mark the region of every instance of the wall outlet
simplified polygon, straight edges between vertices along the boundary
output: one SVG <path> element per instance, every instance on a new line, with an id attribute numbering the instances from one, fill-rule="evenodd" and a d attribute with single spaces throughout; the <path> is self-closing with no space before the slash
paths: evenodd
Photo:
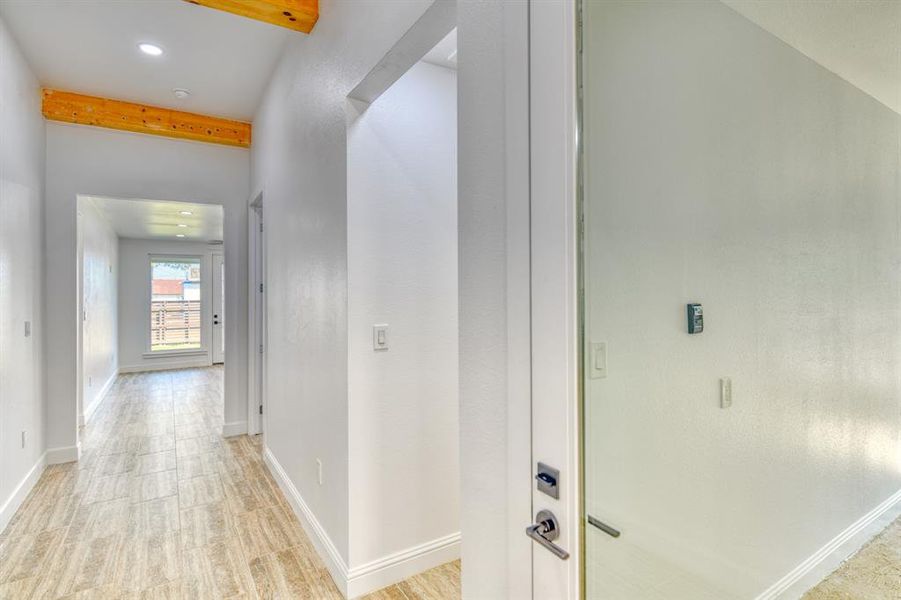
<path id="1" fill-rule="evenodd" d="M 321 485 L 323 484 L 323 473 L 322 462 L 321 460 L 317 458 L 316 460 L 317 468 L 317 472 L 318 484 Z"/>
<path id="2" fill-rule="evenodd" d="M 731 407 L 732 403 L 732 384 L 731 377 L 725 377 L 720 379 L 720 407 L 725 409 Z"/>
<path id="3" fill-rule="evenodd" d="M 92 378 L 93 377 L 89 376 L 88 381 L 88 386 L 91 387 L 92 387 Z"/>
<path id="4" fill-rule="evenodd" d="M 607 378 L 607 347 L 606 342 L 594 342 L 590 345 L 589 368 L 589 377 L 593 379 L 603 378 Z"/>
<path id="5" fill-rule="evenodd" d="M 30 321 L 25 321 L 24 326 L 24 334 L 26 338 L 31 336 L 32 329 Z"/>
<path id="6" fill-rule="evenodd" d="M 27 435 L 26 431 L 22 431 L 21 434 L 21 448 L 25 449 L 26 445 L 26 435 Z"/>

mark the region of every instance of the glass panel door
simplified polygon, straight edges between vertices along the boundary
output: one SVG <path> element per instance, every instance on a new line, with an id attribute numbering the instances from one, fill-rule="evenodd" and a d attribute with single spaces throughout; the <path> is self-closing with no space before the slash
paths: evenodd
<path id="1" fill-rule="evenodd" d="M 585 595 L 591 599 L 689 600 L 799 596 L 841 561 L 808 562 L 826 548 L 898 491 L 901 380 L 901 229 L 899 217 L 901 170 L 901 2 L 585 0 L 581 4 L 580 111 L 583 313 L 583 412 Z"/>

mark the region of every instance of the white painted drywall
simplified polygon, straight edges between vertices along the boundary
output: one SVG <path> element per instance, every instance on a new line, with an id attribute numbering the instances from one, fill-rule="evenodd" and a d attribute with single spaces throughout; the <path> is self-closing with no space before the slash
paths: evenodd
<path id="1" fill-rule="evenodd" d="M 347 193 L 349 466 L 350 498 L 350 567 L 355 567 L 459 532 L 459 468 L 457 308 L 456 71 L 420 61 L 405 74 L 348 126 L 348 188 Z M 389 349 L 374 351 L 372 325 L 389 324 Z"/>
<path id="2" fill-rule="evenodd" d="M 4 527 L 36 479 L 28 474 L 40 475 L 44 450 L 43 355 L 44 320 L 43 316 L 42 233 L 44 147 L 44 123 L 41 114 L 40 86 L 30 70 L 4 23 L 0 19 L 0 532 Z M 25 321 L 31 322 L 31 337 L 25 337 Z M 23 430 L 27 433 L 25 447 L 20 443 Z"/>
<path id="3" fill-rule="evenodd" d="M 519 1 L 489 2 L 462 0 L 458 1 L 458 160 L 460 413 L 462 561 L 462 583 L 464 599 L 531 598 L 531 542 L 523 532 L 531 521 L 532 472 L 530 451 L 531 429 L 530 395 L 529 276 L 528 51 L 528 4 Z"/>
<path id="4" fill-rule="evenodd" d="M 89 200 L 78 199 L 78 207 L 82 232 L 81 257 L 82 267 L 82 358 L 83 364 L 81 422 L 90 417 L 118 372 L 117 337 L 118 286 L 117 281 L 119 270 L 118 249 L 119 241 L 117 235 L 105 218 Z"/>
<path id="5" fill-rule="evenodd" d="M 212 331 L 212 252 L 221 252 L 221 246 L 210 246 L 205 243 L 119 238 L 120 265 L 119 308 L 119 339 L 120 369 L 125 372 L 166 368 L 181 368 L 211 365 Z M 152 255 L 164 255 L 201 258 L 201 334 L 202 352 L 184 355 L 144 356 L 148 351 L 150 318 L 149 314 L 150 300 L 150 259 Z"/>
<path id="6" fill-rule="evenodd" d="M 428 7 L 428 0 L 400 0 L 388 3 L 327 2 L 322 4 L 322 15 L 312 36 L 291 36 L 255 118 L 252 152 L 252 190 L 264 192 L 268 289 L 266 444 L 346 565 L 348 553 L 347 243 L 346 96 Z M 323 484 L 317 484 L 317 458 L 323 463 Z M 231 314 L 246 314 L 245 308 Z"/>
<path id="7" fill-rule="evenodd" d="M 77 322 L 75 268 L 76 225 L 76 198 L 77 194 L 141 199 L 174 200 L 223 205 L 225 216 L 226 304 L 238 314 L 247 314 L 247 224 L 249 151 L 245 149 L 59 123 L 47 123 L 47 144 L 45 232 L 46 236 L 46 294 L 47 328 L 54 333 L 46 351 L 47 377 L 48 447 L 73 446 L 76 440 L 75 413 L 76 365 L 75 355 Z M 230 319 L 226 325 L 227 363 L 225 377 L 225 422 L 246 422 L 247 322 L 243 319 Z"/>
<path id="8" fill-rule="evenodd" d="M 587 89 L 586 180 L 588 220 L 588 335 L 608 344 L 608 377 L 587 382 L 587 512 L 625 531 L 618 541 L 588 527 L 589 594 L 600 596 L 617 581 L 634 581 L 644 598 L 754 598 L 901 488 L 901 380 L 901 283 L 898 209 L 901 193 L 901 116 L 718 2 L 590 3 L 586 20 Z M 686 334 L 686 302 L 703 302 L 706 328 L 699 336 Z M 733 378 L 733 407 L 719 409 L 719 377 Z"/>

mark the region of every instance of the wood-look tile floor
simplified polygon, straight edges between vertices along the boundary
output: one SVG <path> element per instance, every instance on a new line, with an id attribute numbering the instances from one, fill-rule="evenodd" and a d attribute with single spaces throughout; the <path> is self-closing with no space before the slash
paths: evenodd
<path id="1" fill-rule="evenodd" d="M 88 426 L 81 430 L 82 458 L 79 462 L 48 467 L 5 531 L 0 534 L 0 599 L 63 598 L 68 600 L 111 599 L 341 599 L 340 594 L 262 460 L 260 440 L 246 436 L 224 439 L 219 434 L 222 423 L 223 368 L 209 368 L 120 375 Z M 440 600 L 460 598 L 460 563 L 443 565 L 367 596 L 371 600 Z"/>
<path id="2" fill-rule="evenodd" d="M 803 596 L 802 600 L 894 600 L 901 599 L 901 517 L 866 544 L 825 579 Z"/>

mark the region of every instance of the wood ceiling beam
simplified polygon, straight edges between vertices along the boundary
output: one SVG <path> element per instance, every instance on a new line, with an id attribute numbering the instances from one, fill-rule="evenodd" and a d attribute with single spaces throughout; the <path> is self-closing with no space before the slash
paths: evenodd
<path id="1" fill-rule="evenodd" d="M 45 118 L 56 121 L 108 128 L 146 134 L 242 147 L 250 147 L 253 126 L 249 123 L 198 114 L 50 89 L 43 89 L 42 111 Z"/>
<path id="2" fill-rule="evenodd" d="M 191 3 L 227 12 L 248 18 L 261 21 L 305 33 L 310 33 L 318 20 L 319 14 L 318 0 L 184 0 Z"/>

